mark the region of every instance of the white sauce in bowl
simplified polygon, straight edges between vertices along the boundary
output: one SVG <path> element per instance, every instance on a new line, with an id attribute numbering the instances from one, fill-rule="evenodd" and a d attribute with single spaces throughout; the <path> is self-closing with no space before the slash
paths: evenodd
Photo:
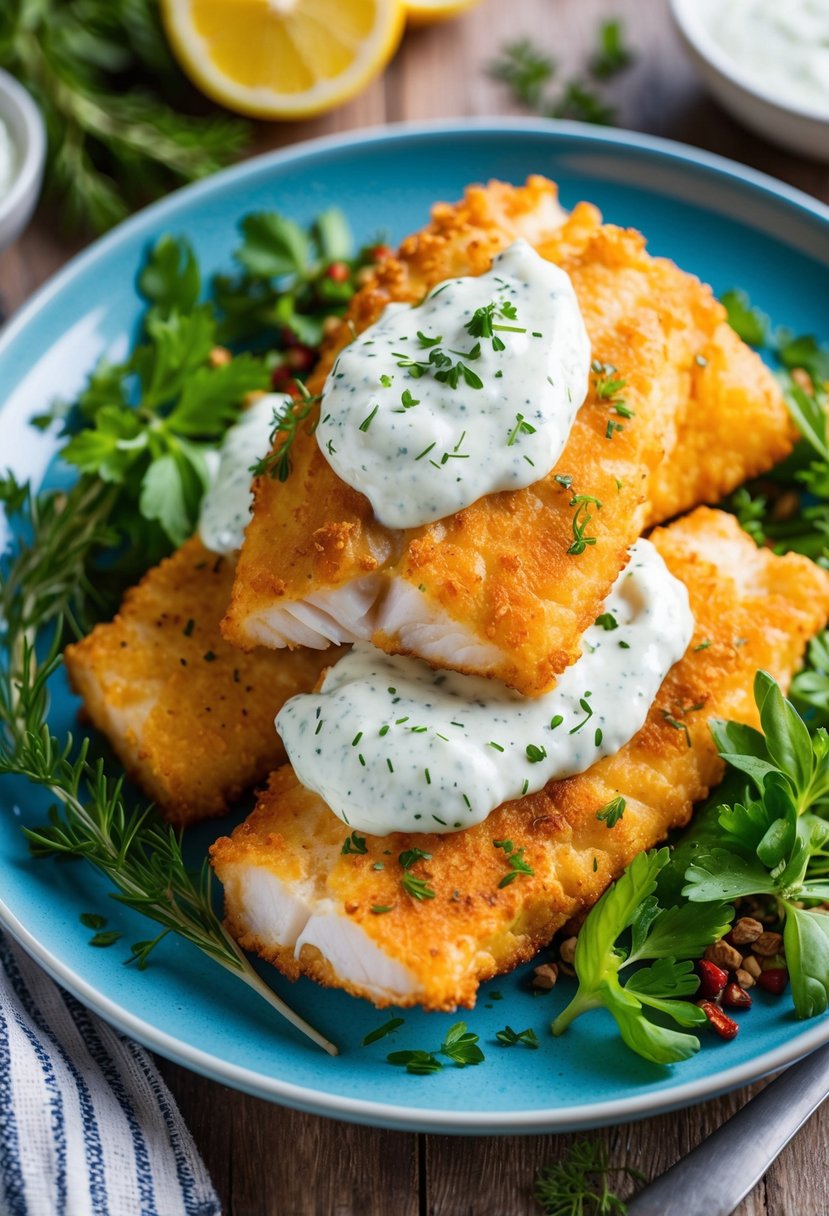
<path id="1" fill-rule="evenodd" d="M 781 101 L 811 110 L 829 119 L 829 0 L 706 0 L 705 23 L 715 41 L 759 88 L 780 97 Z"/>
<path id="2" fill-rule="evenodd" d="M 583 772 L 603 756 L 615 754 L 640 729 L 667 671 L 684 655 L 694 630 L 686 587 L 671 575 L 657 551 L 646 539 L 633 545 L 629 564 L 617 578 L 597 622 L 584 633 L 582 657 L 561 676 L 555 690 L 537 699 L 525 698 L 496 681 L 436 670 L 415 658 L 387 655 L 362 642 L 327 672 L 319 693 L 292 697 L 276 717 L 276 725 L 300 782 L 318 793 L 348 826 L 378 836 L 397 831 L 449 833 L 481 822 L 501 803 L 541 789 L 548 781 Z"/>
<path id="3" fill-rule="evenodd" d="M 341 352 L 325 384 L 316 436 L 321 451 L 341 479 L 368 497 L 378 521 L 391 529 L 417 527 L 455 513 L 487 494 L 526 487 L 546 476 L 558 461 L 587 390 L 591 356 L 589 341 L 570 277 L 521 239 L 495 258 L 490 271 L 480 276 L 448 280 L 431 291 L 420 305 L 389 304 L 380 319 Z"/>
<path id="4" fill-rule="evenodd" d="M 19 169 L 19 157 L 17 149 L 7 125 L 0 118 L 0 201 L 8 194 L 17 176 Z"/>
<path id="5" fill-rule="evenodd" d="M 293 403 L 288 395 L 268 394 L 252 404 L 226 433 L 219 451 L 215 469 L 211 469 L 211 484 L 202 501 L 198 531 L 203 544 L 215 553 L 231 553 L 241 548 L 253 501 L 251 468 L 269 452 L 271 435 L 276 417 Z"/>

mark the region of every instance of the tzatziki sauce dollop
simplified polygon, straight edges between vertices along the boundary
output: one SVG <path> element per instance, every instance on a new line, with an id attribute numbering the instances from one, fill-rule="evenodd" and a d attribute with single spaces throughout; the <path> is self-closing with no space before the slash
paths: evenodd
<path id="1" fill-rule="evenodd" d="M 276 717 L 276 726 L 300 782 L 320 795 L 347 826 L 376 836 L 398 831 L 448 833 L 480 823 L 503 802 L 540 790 L 551 780 L 583 772 L 600 758 L 617 753 L 642 726 L 668 670 L 685 654 L 694 630 L 686 587 L 670 573 L 653 544 L 641 539 L 632 547 L 629 563 L 617 579 L 595 624 L 584 633 L 582 657 L 564 672 L 554 690 L 537 699 L 526 698 L 493 680 L 432 669 L 419 659 L 385 654 L 361 642 L 328 671 L 318 693 L 291 698 Z"/>
<path id="2" fill-rule="evenodd" d="M 757 86 L 780 97 L 781 101 L 800 106 L 829 118 L 829 2 L 825 0 L 706 0 L 702 14 L 714 39 Z"/>
<path id="3" fill-rule="evenodd" d="M 342 350 L 325 382 L 316 434 L 321 452 L 341 479 L 368 497 L 377 520 L 389 528 L 413 528 L 446 517 L 495 492 L 523 488 L 545 477 L 557 463 L 587 392 L 591 358 L 590 344 L 570 277 L 520 239 L 495 258 L 489 273 L 448 280 L 434 288 L 419 305 L 389 304 L 378 321 Z"/>
<path id="4" fill-rule="evenodd" d="M 223 439 L 215 469 L 211 471 L 211 484 L 202 501 L 198 529 L 203 544 L 214 553 L 231 553 L 241 548 L 253 501 L 251 468 L 269 452 L 275 419 L 292 404 L 292 398 L 282 394 L 266 394 L 244 411 L 237 422 L 229 428 Z"/>

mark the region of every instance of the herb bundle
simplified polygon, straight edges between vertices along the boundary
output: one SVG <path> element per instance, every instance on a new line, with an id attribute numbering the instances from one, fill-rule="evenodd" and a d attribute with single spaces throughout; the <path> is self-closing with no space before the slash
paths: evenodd
<path id="1" fill-rule="evenodd" d="M 70 223 L 80 228 L 101 231 L 122 220 L 133 209 L 183 183 L 206 176 L 234 160 L 249 138 L 249 125 L 219 113 L 183 114 L 180 107 L 191 107 L 197 98 L 171 58 L 161 24 L 157 0 L 6 0 L 0 8 L 0 64 L 30 90 L 43 113 L 49 144 L 47 183 Z"/>

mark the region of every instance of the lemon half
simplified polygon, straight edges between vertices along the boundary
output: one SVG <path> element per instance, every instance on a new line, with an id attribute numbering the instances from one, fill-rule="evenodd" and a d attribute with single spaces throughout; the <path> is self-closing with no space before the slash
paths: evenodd
<path id="1" fill-rule="evenodd" d="M 405 10 L 401 0 L 162 0 L 162 13 L 167 36 L 183 69 L 203 92 L 226 107 L 243 114 L 266 119 L 288 119 L 308 117 L 333 108 L 361 90 L 385 67 L 397 48 L 404 27 Z"/>

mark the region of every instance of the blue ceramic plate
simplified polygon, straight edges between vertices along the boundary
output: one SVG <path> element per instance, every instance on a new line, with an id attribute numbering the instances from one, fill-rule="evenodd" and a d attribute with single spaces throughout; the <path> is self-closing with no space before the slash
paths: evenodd
<path id="1" fill-rule="evenodd" d="M 525 969 L 483 987 L 477 1008 L 465 1016 L 487 1052 L 484 1065 L 424 1077 L 409 1075 L 385 1062 L 389 1049 L 438 1046 L 453 1016 L 405 1012 L 405 1025 L 391 1037 L 364 1049 L 361 1039 L 390 1016 L 346 995 L 268 975 L 279 992 L 342 1048 L 339 1058 L 329 1058 L 281 1021 L 260 999 L 184 942 L 166 940 L 144 974 L 123 965 L 123 945 L 91 950 L 78 914 L 105 908 L 127 943 L 146 936 L 145 924 L 107 899 L 107 885 L 83 866 L 30 860 L 18 824 L 41 820 L 45 802 L 26 786 L 3 786 L 0 822 L 0 920 L 57 979 L 110 1022 L 162 1054 L 229 1085 L 296 1107 L 366 1123 L 453 1132 L 557 1130 L 615 1122 L 685 1105 L 758 1077 L 829 1041 L 829 1018 L 802 1024 L 795 1019 L 788 1001 L 759 996 L 732 1044 L 708 1040 L 695 1058 L 671 1069 L 639 1061 L 619 1043 L 609 1019 L 599 1012 L 579 1020 L 563 1039 L 553 1040 L 546 1028 L 568 994 L 529 995 Z M 519 183 L 531 172 L 557 179 L 565 207 L 585 198 L 597 202 L 608 220 L 643 229 L 654 253 L 667 255 L 721 291 L 738 284 L 780 323 L 801 331 L 829 334 L 829 210 L 783 185 L 729 162 L 669 142 L 582 127 L 510 120 L 482 125 L 406 127 L 320 141 L 244 164 L 170 197 L 133 218 L 70 264 L 10 324 L 0 339 L 0 463 L 39 481 L 51 460 L 55 441 L 26 426 L 31 414 L 77 390 L 101 353 L 123 354 L 141 315 L 134 274 L 148 245 L 165 230 L 188 235 L 207 273 L 228 267 L 240 217 L 254 209 L 279 208 L 303 223 L 332 203 L 343 208 L 361 240 L 382 232 L 393 242 L 425 223 L 432 201 L 458 198 L 466 183 L 496 177 Z M 541 1049 L 500 1048 L 493 1037 L 506 1024 L 537 1029 Z M 52 722 L 57 734 L 73 726 L 77 703 L 63 687 L 54 697 Z M 209 826 L 192 837 L 190 847 L 201 853 L 217 831 Z"/>

